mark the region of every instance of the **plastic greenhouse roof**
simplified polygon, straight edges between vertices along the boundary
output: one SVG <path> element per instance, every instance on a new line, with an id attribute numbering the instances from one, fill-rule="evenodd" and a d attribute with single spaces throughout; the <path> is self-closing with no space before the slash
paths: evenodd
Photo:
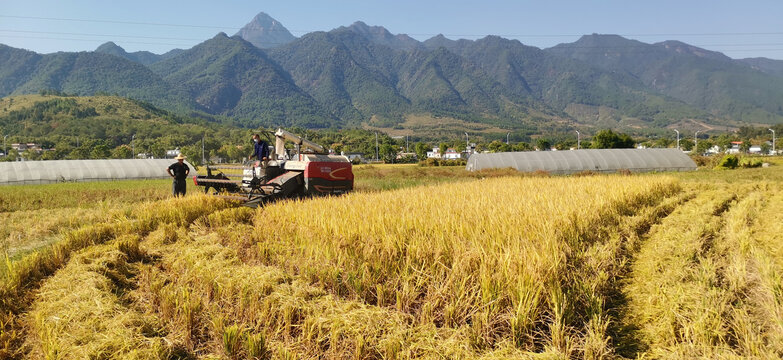
<path id="1" fill-rule="evenodd" d="M 166 168 L 177 160 L 169 159 L 109 159 L 105 160 L 61 160 L 39 161 L 5 162 L 0 162 L 0 185 L 25 184 L 39 184 L 72 181 L 98 181 L 132 179 L 160 179 L 169 177 Z M 194 174 L 195 170 L 192 165 L 186 162 Z"/>
<path id="2" fill-rule="evenodd" d="M 678 149 L 585 149 L 582 150 L 514 152 L 475 154 L 468 159 L 466 169 L 472 171 L 496 168 L 513 168 L 523 172 L 546 171 L 553 174 L 567 174 L 585 171 L 604 172 L 614 172 L 620 170 L 629 170 L 633 172 L 668 171 L 692 171 L 698 168 L 691 158 Z"/>

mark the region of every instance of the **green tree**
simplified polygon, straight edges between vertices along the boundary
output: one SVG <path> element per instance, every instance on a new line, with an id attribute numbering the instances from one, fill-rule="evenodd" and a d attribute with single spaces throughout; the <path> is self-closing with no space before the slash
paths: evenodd
<path id="1" fill-rule="evenodd" d="M 426 159 L 426 154 L 428 150 L 428 146 L 426 144 L 419 142 L 417 142 L 414 146 L 414 150 L 419 160 L 420 159 Z"/>
<path id="2" fill-rule="evenodd" d="M 692 151 L 694 148 L 694 143 L 692 140 L 688 139 L 681 139 L 680 144 L 681 148 L 685 151 Z"/>
<path id="3" fill-rule="evenodd" d="M 534 150 L 532 146 L 528 143 L 524 142 L 518 142 L 512 146 L 512 150 L 515 151 L 530 151 Z"/>
<path id="4" fill-rule="evenodd" d="M 622 133 L 616 133 L 609 129 L 605 129 L 598 132 L 592 139 L 591 147 L 594 149 L 602 149 L 625 148 L 634 148 L 635 143 L 629 135 Z"/>
<path id="5" fill-rule="evenodd" d="M 667 138 L 660 138 L 656 140 L 655 140 L 653 144 L 653 147 L 658 148 L 665 148 L 672 147 L 675 142 L 674 140 Z"/>
<path id="6" fill-rule="evenodd" d="M 390 162 L 388 163 L 394 162 L 395 158 L 396 158 L 397 152 L 394 147 L 391 144 L 385 143 L 381 145 L 380 146 L 380 155 L 379 155 L 384 162 Z"/>
<path id="7" fill-rule="evenodd" d="M 506 152 L 511 151 L 511 146 L 505 143 L 498 140 L 496 140 L 491 142 L 491 143 L 487 145 L 487 149 L 491 152 L 495 153 L 496 152 Z"/>
<path id="8" fill-rule="evenodd" d="M 191 145 L 185 146 L 180 149 L 181 154 L 187 157 L 187 161 L 194 165 L 198 166 L 202 165 L 202 155 L 200 143 L 197 145 Z"/>
<path id="9" fill-rule="evenodd" d="M 116 159 L 129 159 L 133 157 L 131 148 L 127 145 L 120 145 L 113 149 L 111 154 L 111 158 Z"/>
<path id="10" fill-rule="evenodd" d="M 769 154 L 771 150 L 771 145 L 765 142 L 760 145 L 762 155 L 763 154 Z"/>
<path id="11" fill-rule="evenodd" d="M 748 152 L 751 146 L 751 144 L 750 140 L 746 140 L 743 140 L 739 147 L 741 152 L 746 153 Z"/>
<path id="12" fill-rule="evenodd" d="M 545 151 L 550 150 L 551 146 L 550 140 L 542 138 L 539 138 L 536 143 L 537 148 L 541 151 Z"/>
<path id="13" fill-rule="evenodd" d="M 697 145 L 696 152 L 699 154 L 703 154 L 707 152 L 712 146 L 714 146 L 711 140 L 705 139 L 704 140 L 700 140 Z"/>
<path id="14" fill-rule="evenodd" d="M 89 150 L 86 146 L 82 145 L 73 149 L 67 156 L 66 158 L 69 159 L 88 159 L 89 157 L 90 152 Z"/>
<path id="15" fill-rule="evenodd" d="M 111 152 L 108 146 L 104 144 L 100 144 L 93 147 L 93 148 L 90 152 L 90 158 L 95 159 L 104 159 L 108 158 L 111 154 Z"/>
<path id="16" fill-rule="evenodd" d="M 26 160 L 39 160 L 41 155 L 37 151 L 31 150 L 25 150 L 21 155 L 22 158 Z"/>
<path id="17" fill-rule="evenodd" d="M 58 160 L 57 153 L 56 151 L 44 151 L 41 155 L 41 160 Z"/>

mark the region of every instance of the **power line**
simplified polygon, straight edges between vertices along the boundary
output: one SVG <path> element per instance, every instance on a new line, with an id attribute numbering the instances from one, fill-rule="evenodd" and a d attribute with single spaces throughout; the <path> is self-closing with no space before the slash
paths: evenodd
<path id="1" fill-rule="evenodd" d="M 238 30 L 242 28 L 231 26 L 221 26 L 167 23 L 146 22 L 115 20 L 104 20 L 88 19 L 45 17 L 22 16 L 10 15 L 0 15 L 0 18 L 8 18 L 37 20 L 58 21 L 87 22 L 153 26 L 176 27 L 214 29 L 223 29 Z M 640 33 L 612 34 L 627 37 L 649 37 L 672 36 L 753 36 L 776 35 L 783 35 L 783 32 L 705 32 L 701 33 Z M 492 34 L 493 35 L 511 38 L 542 37 L 576 37 L 585 35 L 587 34 Z M 434 36 L 441 35 L 451 37 L 478 37 L 487 36 L 491 34 L 455 34 L 431 33 L 408 33 L 409 36 Z M 301 33 L 309 33 L 323 30 L 296 30 L 286 29 L 290 32 Z M 286 31 L 282 29 L 266 29 L 266 31 Z"/>
<path id="2" fill-rule="evenodd" d="M 0 37 L 11 38 L 37 39 L 52 40 L 78 41 L 91 42 L 100 41 L 95 39 L 79 39 L 73 38 L 51 37 L 28 36 L 12 35 L 0 35 Z M 133 44 L 154 45 L 180 46 L 187 46 L 191 44 L 179 44 L 169 43 L 147 42 L 127 41 L 123 41 L 123 43 Z"/>
<path id="3" fill-rule="evenodd" d="M 646 47 L 655 45 L 648 45 L 646 46 L 626 46 L 604 47 L 597 46 L 591 47 L 569 47 L 570 50 L 575 48 L 592 50 L 596 52 L 601 52 L 607 50 L 630 48 L 637 48 L 640 50 L 635 52 L 636 54 L 641 53 L 651 53 L 660 50 Z M 89 42 L 102 41 L 98 39 L 84 39 L 61 37 L 33 36 L 13 35 L 4 35 L 0 34 L 0 38 L 11 38 L 34 39 L 51 40 L 72 41 Z M 725 53 L 736 52 L 776 52 L 783 51 L 783 48 L 752 48 L 750 49 L 743 48 L 739 49 L 703 49 L 707 51 Z M 176 43 L 123 40 L 121 44 L 150 45 L 160 45 L 180 47 L 190 47 L 195 46 L 191 43 Z M 747 44 L 757 46 L 776 46 L 783 45 L 783 44 Z M 744 46 L 744 44 L 725 44 L 719 46 Z M 283 45 L 286 43 L 263 43 L 266 45 Z M 691 45 L 694 46 L 713 46 L 711 45 Z M 204 39 L 198 39 L 195 41 L 207 41 Z M 139 37 L 145 38 L 156 39 L 153 37 Z"/>
<path id="4" fill-rule="evenodd" d="M 62 35 L 89 36 L 101 37 L 126 38 L 139 38 L 144 39 L 167 40 L 174 40 L 197 41 L 204 41 L 204 39 L 192 38 L 156 37 L 136 35 L 103 34 L 85 33 L 56 32 L 32 31 L 20 30 L 0 29 L 0 32 L 28 33 L 37 34 Z"/>
<path id="5" fill-rule="evenodd" d="M 0 15 L 0 17 L 8 18 L 25 19 L 39 20 L 62 21 L 85 22 L 121 24 L 136 25 L 155 26 L 178 27 L 199 28 L 222 29 L 240 29 L 235 27 L 223 27 L 203 25 L 178 24 L 164 23 L 142 22 L 129 21 L 109 20 L 82 19 L 66 18 L 42 17 L 20 16 L 8 15 Z"/>
<path id="6" fill-rule="evenodd" d="M 155 40 L 172 40 L 195 41 L 203 41 L 206 39 L 200 38 L 185 38 L 152 36 L 132 35 L 106 34 L 84 33 L 58 32 L 30 31 L 22 30 L 0 29 L 0 32 L 25 33 L 39 34 L 60 35 L 89 36 L 101 37 L 122 38 L 152 39 Z M 744 46 L 782 46 L 783 43 L 745 43 L 741 44 L 688 44 L 686 45 L 699 47 L 718 46 L 727 46 L 731 47 Z M 570 48 L 623 48 L 646 47 L 654 44 L 646 44 L 642 45 L 630 45 L 608 46 L 573 46 Z"/>

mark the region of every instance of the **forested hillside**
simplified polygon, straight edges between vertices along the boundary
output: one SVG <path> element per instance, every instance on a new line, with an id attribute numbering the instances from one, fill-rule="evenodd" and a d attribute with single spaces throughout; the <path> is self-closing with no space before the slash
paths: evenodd
<path id="1" fill-rule="evenodd" d="M 586 129 L 617 128 L 639 133 L 654 132 L 669 127 L 691 127 L 696 130 L 783 122 L 783 79 L 780 62 L 767 59 L 733 60 L 722 54 L 675 41 L 648 44 L 614 35 L 589 35 L 572 44 L 563 44 L 544 50 L 493 35 L 477 40 L 452 40 L 440 35 L 421 42 L 403 34 L 392 34 L 384 28 L 359 22 L 327 32 L 315 32 L 296 38 L 267 14 L 260 14 L 233 38 L 222 33 L 187 50 L 174 50 L 162 55 L 141 51 L 129 53 L 110 41 L 92 52 L 41 54 L 0 45 L 0 96 L 54 91 L 78 95 L 114 94 L 149 102 L 160 108 L 198 117 L 212 117 L 248 127 L 363 128 L 408 135 L 425 129 L 430 134 L 460 133 L 472 129 L 500 134 L 509 131 L 531 134 Z M 271 36 L 284 35 L 275 41 Z"/>

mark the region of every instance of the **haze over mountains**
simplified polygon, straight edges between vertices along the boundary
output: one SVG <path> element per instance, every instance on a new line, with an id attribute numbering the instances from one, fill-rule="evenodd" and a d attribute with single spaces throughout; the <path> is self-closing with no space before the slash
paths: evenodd
<path id="1" fill-rule="evenodd" d="M 144 52 L 129 53 L 110 41 L 92 52 L 41 54 L 0 45 L 0 96 L 38 92 L 47 89 L 82 95 L 109 93 L 136 98 L 170 109 L 221 117 L 249 126 L 366 127 L 415 131 L 412 117 L 436 125 L 448 118 L 498 131 L 509 129 L 530 134 L 545 131 L 565 131 L 574 128 L 658 129 L 674 125 L 708 131 L 711 127 L 783 122 L 783 61 L 762 58 L 734 60 L 724 55 L 675 41 L 648 44 L 614 35 L 587 35 L 575 42 L 542 49 L 492 35 L 478 40 L 452 40 L 439 35 L 422 42 L 405 35 L 393 35 L 383 27 L 357 23 L 325 32 L 313 32 L 297 38 L 269 15 L 261 13 L 232 37 L 222 33 L 190 49 L 173 51 L 160 55 Z"/>

